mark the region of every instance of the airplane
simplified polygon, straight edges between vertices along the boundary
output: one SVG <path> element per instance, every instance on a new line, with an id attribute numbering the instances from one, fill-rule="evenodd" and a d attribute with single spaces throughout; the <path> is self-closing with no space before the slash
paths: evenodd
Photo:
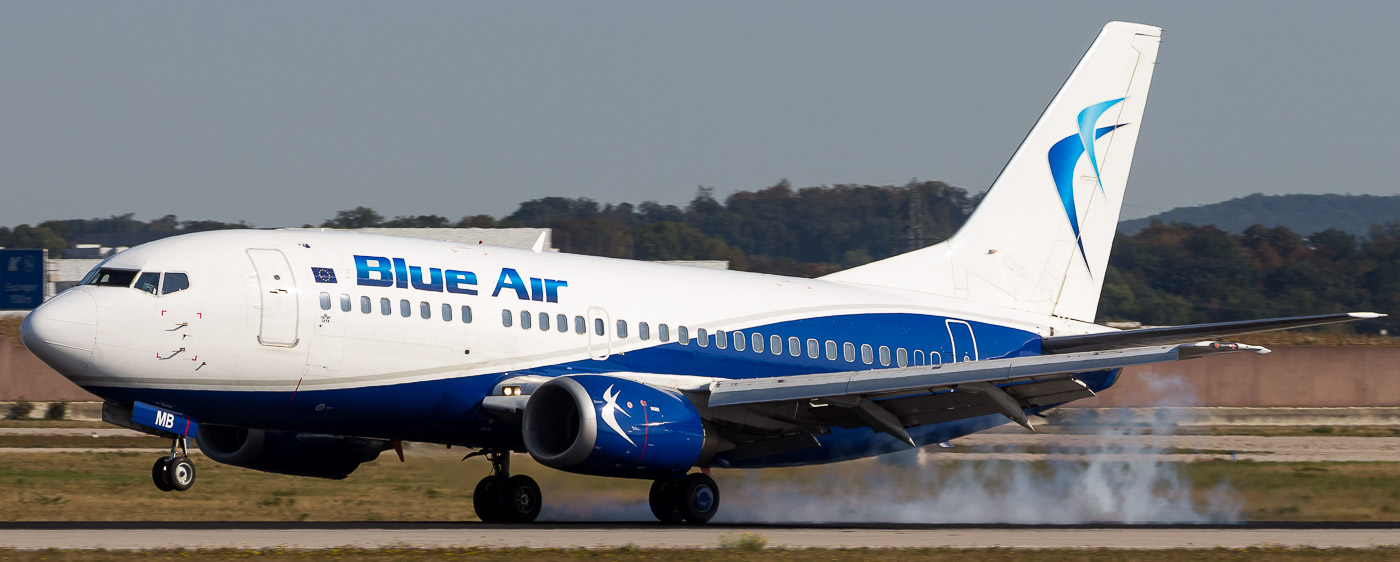
<path id="1" fill-rule="evenodd" d="M 648 506 L 662 523 L 705 524 L 719 509 L 720 491 L 710 470 L 833 463 L 939 444 L 1011 422 L 1033 431 L 1032 416 L 1109 389 L 1127 366 L 1268 349 L 1217 340 L 1234 335 L 1380 317 L 1370 312 L 1125 330 L 1093 324 L 1160 41 L 1159 27 L 1114 21 L 1104 27 L 960 231 L 942 243 L 815 279 L 808 279 L 547 252 L 332 231 L 246 230 L 193 233 L 144 244 L 109 257 L 81 282 L 35 309 L 22 324 L 22 342 L 55 370 L 104 400 L 103 420 L 170 438 L 172 446 L 151 468 L 158 489 L 187 491 L 196 479 L 188 438 L 212 461 L 265 472 L 338 479 L 408 441 L 465 447 L 489 461 L 493 471 L 476 485 L 472 506 L 482 521 L 531 522 L 540 514 L 543 493 L 531 477 L 510 472 L 511 453 L 526 453 L 545 467 L 587 475 L 652 480 Z"/>

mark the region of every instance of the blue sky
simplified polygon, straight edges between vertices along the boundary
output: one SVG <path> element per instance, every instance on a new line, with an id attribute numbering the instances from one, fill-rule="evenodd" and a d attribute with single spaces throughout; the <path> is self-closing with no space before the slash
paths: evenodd
<path id="1" fill-rule="evenodd" d="M 504 215 L 525 199 L 556 195 L 611 201 L 685 203 L 702 184 L 722 195 L 788 180 L 797 186 L 937 179 L 977 192 L 988 186 L 1101 26 L 1112 19 L 1162 25 L 1164 38 L 1124 209 L 1127 218 L 1255 193 L 1400 193 L 1399 55 L 1392 27 L 1400 18 L 1400 3 L 1206 2 L 779 2 L 225 3 L 137 2 L 109 3 L 7 2 L 0 5 L 0 224 L 133 213 L 144 219 L 172 213 L 187 219 L 246 220 L 261 227 L 316 223 L 342 209 L 366 204 L 386 214 Z"/>

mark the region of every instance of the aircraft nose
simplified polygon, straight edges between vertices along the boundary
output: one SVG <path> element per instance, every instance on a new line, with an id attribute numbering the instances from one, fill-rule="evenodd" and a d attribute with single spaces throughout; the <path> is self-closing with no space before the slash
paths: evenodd
<path id="1" fill-rule="evenodd" d="M 85 292 L 68 291 L 50 300 L 31 312 L 23 321 L 21 327 L 21 338 L 25 346 L 38 357 L 59 372 L 67 376 L 76 376 L 81 374 L 91 360 L 96 335 L 97 308 L 94 299 Z"/>

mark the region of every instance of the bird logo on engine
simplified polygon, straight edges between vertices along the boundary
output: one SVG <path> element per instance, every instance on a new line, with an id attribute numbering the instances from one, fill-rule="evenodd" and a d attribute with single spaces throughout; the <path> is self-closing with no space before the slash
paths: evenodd
<path id="1" fill-rule="evenodd" d="M 616 414 L 620 413 L 630 418 L 630 414 L 620 409 L 616 402 L 621 391 L 613 392 L 613 387 L 611 384 L 605 391 L 603 395 L 605 403 L 600 413 L 603 418 L 605 423 L 614 431 L 634 446 L 636 446 L 635 442 L 623 431 L 616 419 Z"/>

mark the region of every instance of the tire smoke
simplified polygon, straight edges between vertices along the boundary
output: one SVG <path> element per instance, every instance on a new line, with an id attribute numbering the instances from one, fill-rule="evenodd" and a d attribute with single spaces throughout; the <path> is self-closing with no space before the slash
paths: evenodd
<path id="1" fill-rule="evenodd" d="M 1170 410 L 1146 420 L 1125 409 L 1098 419 L 1097 431 L 1074 446 L 1011 446 L 992 449 L 989 454 L 969 455 L 935 449 L 889 455 L 896 458 L 828 466 L 816 477 L 778 481 L 756 470 L 729 474 L 718 482 L 726 494 L 719 521 L 802 522 L 984 523 L 1064 524 L 1102 522 L 1125 523 L 1197 523 L 1238 521 L 1243 504 L 1227 483 L 1220 483 L 1201 491 L 1184 474 L 1181 463 L 1167 460 L 1164 439 L 1174 433 L 1178 424 Z M 1186 406 L 1196 403 L 1194 391 L 1179 378 L 1144 375 L 1151 393 L 1162 397 L 1158 406 Z"/>

